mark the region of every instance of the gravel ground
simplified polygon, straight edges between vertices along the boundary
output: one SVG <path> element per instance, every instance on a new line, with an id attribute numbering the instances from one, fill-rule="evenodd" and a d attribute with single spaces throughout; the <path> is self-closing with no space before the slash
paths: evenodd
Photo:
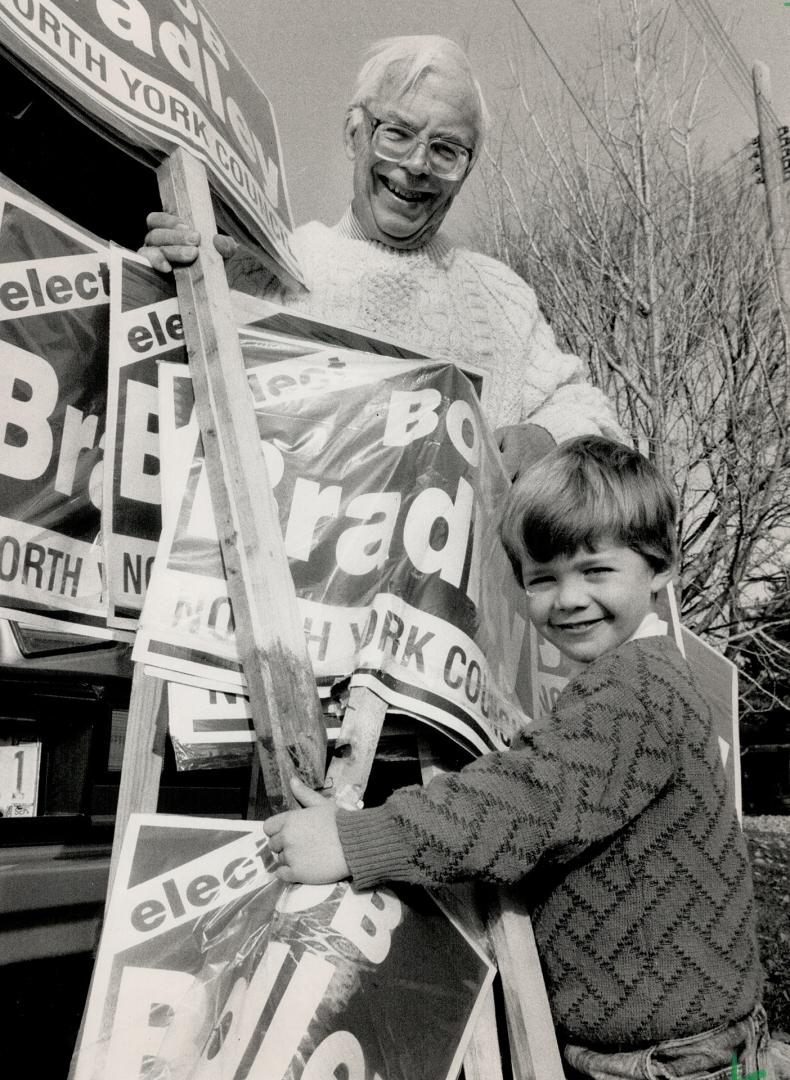
<path id="1" fill-rule="evenodd" d="M 752 832 L 771 833 L 790 837 L 790 815 L 766 815 L 762 816 L 744 816 L 744 829 L 748 834 Z"/>
<path id="2" fill-rule="evenodd" d="M 790 1040 L 790 815 L 780 816 L 748 817 L 744 818 L 744 829 L 751 858 L 757 903 L 758 937 L 761 955 L 766 974 L 764 1001 L 771 1030 Z"/>

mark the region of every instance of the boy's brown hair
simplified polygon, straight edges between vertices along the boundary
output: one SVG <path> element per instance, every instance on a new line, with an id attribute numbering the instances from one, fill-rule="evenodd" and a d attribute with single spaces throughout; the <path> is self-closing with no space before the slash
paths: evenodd
<path id="1" fill-rule="evenodd" d="M 526 470 L 511 488 L 500 523 L 500 535 L 517 579 L 522 586 L 522 560 L 525 555 L 537 563 L 545 563 L 559 555 L 570 556 L 580 549 L 595 551 L 603 541 L 621 544 L 639 552 L 658 573 L 669 569 L 677 562 L 677 498 L 666 480 L 646 457 L 625 445 L 597 436 L 583 436 L 562 443 Z"/>

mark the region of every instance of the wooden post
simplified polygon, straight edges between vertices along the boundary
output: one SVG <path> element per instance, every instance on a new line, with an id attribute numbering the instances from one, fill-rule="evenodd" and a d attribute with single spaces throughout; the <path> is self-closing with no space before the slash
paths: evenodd
<path id="1" fill-rule="evenodd" d="M 373 691 L 363 687 L 352 687 L 334 749 L 334 753 L 327 772 L 327 794 L 345 809 L 356 809 L 363 797 L 378 744 L 387 708 L 386 702 Z"/>
<path id="2" fill-rule="evenodd" d="M 486 928 L 502 984 L 508 1033 L 508 1042 L 514 1080 L 564 1080 L 564 1072 L 529 913 L 512 888 L 487 889 Z M 500 1080 L 502 1073 L 499 1058 L 499 1038 L 494 1010 L 493 994 L 489 992 L 489 999 L 481 1013 L 464 1060 L 464 1069 L 467 1080 Z M 472 929 L 480 922 L 474 894 L 459 892 L 454 913 Z M 443 771 L 425 738 L 419 738 L 419 751 L 423 784 Z M 494 1046 L 497 1058 L 492 1060 Z"/>
<path id="3" fill-rule="evenodd" d="M 163 208 L 200 232 L 204 240 L 195 264 L 174 271 L 195 393 L 195 406 L 202 435 L 209 486 L 235 622 L 236 639 L 247 684 L 267 800 L 272 811 L 296 806 L 288 785 L 293 770 L 314 789 L 323 785 L 326 747 L 325 729 L 279 523 L 279 518 L 269 482 L 231 306 L 223 262 L 211 243 L 217 230 L 204 166 L 180 148 L 157 171 Z"/>
<path id="4" fill-rule="evenodd" d="M 776 118 L 771 103 L 770 71 L 766 64 L 758 61 L 753 66 L 753 84 L 758 124 L 760 159 L 765 188 L 769 227 L 769 234 L 781 311 L 786 330 L 790 324 L 790 263 L 788 259 L 787 244 L 788 239 L 783 188 L 784 179 L 780 151 L 779 133 L 776 124 Z"/>
<path id="5" fill-rule="evenodd" d="M 518 1080 L 564 1080 L 564 1073 L 530 918 L 525 906 L 512 889 L 498 889 L 489 911 L 487 926 L 494 950 L 504 993 L 509 1042 L 514 1077 Z"/>
<path id="6" fill-rule="evenodd" d="M 159 679 L 146 675 L 141 664 L 135 664 L 125 738 L 108 882 L 108 897 L 111 892 L 117 868 L 121 845 L 130 814 L 135 812 L 156 813 L 166 736 L 166 711 L 163 700 L 163 682 Z"/>
<path id="7" fill-rule="evenodd" d="M 163 683 L 159 679 L 146 675 L 141 664 L 135 664 L 125 738 L 118 799 L 114 828 L 107 887 L 107 898 L 111 894 L 117 870 L 123 838 L 131 812 L 156 813 L 166 736 L 166 712 L 163 701 Z M 93 982 L 93 973 L 75 1044 L 78 1050 L 82 1044 L 83 1034 Z"/>

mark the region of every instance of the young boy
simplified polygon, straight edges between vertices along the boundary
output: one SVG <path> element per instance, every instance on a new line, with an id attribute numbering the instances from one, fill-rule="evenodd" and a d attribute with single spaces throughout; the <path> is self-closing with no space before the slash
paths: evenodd
<path id="1" fill-rule="evenodd" d="M 732 1080 L 736 1054 L 739 1079 L 767 1064 L 767 1033 L 760 999 L 761 971 L 756 945 L 750 865 L 725 779 L 709 709 L 653 606 L 657 592 L 671 579 L 676 559 L 676 503 L 669 486 L 644 457 L 623 446 L 594 436 L 563 443 L 526 471 L 510 492 L 500 532 L 538 631 L 580 667 L 547 720 L 533 726 L 505 753 L 491 753 L 422 787 L 400 788 L 381 807 L 345 812 L 296 781 L 294 793 L 307 808 L 278 815 L 264 823 L 283 880 L 319 883 L 350 877 L 362 889 L 385 882 L 440 883 L 476 878 L 498 883 L 519 881 L 539 864 L 539 870 L 523 884 L 534 903 L 533 922 L 555 1021 L 571 1077 L 693 1077 L 699 1080 Z"/>

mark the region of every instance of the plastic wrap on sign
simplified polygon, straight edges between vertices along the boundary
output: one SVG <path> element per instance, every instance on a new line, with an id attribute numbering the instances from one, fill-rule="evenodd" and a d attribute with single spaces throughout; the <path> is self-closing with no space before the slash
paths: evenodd
<path id="1" fill-rule="evenodd" d="M 522 651 L 528 647 L 522 596 L 497 536 L 497 513 L 508 484 L 472 385 L 453 364 L 324 349 L 312 354 L 248 365 L 247 372 L 261 432 L 261 453 L 271 479 L 311 660 L 319 686 L 330 686 L 342 677 L 372 688 L 395 708 L 437 726 L 474 753 L 506 746 L 525 723 Z M 235 644 L 233 613 L 226 587 L 196 423 L 184 416 L 188 372 L 164 364 L 160 370 L 160 432 L 163 478 L 163 527 L 134 656 L 173 680 L 243 691 L 244 685 Z M 172 472 L 166 444 L 180 442 Z M 184 466 L 183 446 L 189 441 L 192 459 Z"/>
<path id="2" fill-rule="evenodd" d="M 166 686 L 169 731 L 177 767 L 181 772 L 204 768 L 229 767 L 248 764 L 252 759 L 255 739 L 248 699 L 242 695 L 168 682 Z"/>
<path id="3" fill-rule="evenodd" d="M 243 695 L 172 682 L 166 682 L 168 726 L 178 771 L 188 771 L 206 768 L 235 767 L 249 764 L 252 758 L 256 739 L 248 697 Z M 321 702 L 327 737 L 330 741 L 337 736 L 345 705 L 336 695 L 322 697 Z"/>
<path id="4" fill-rule="evenodd" d="M 98 240 L 51 212 L 0 187 L 0 495 L 0 615 L 36 626 L 110 638 L 102 581 L 101 508 L 103 442 L 106 404 L 109 302 L 108 251 Z"/>
<path id="5" fill-rule="evenodd" d="M 82 1038 L 72 1063 L 71 1080 L 138 1080 L 142 1074 L 153 1080 L 308 1080 L 331 1076 L 381 1076 L 393 1080 L 448 1080 L 457 1074 L 482 994 L 488 989 L 494 971 L 487 957 L 430 896 L 419 890 L 357 892 L 346 883 L 323 886 L 284 886 L 273 874 L 274 861 L 259 823 L 211 821 L 153 815 L 133 815 L 126 834 L 99 949 Z"/>
<path id="6" fill-rule="evenodd" d="M 135 630 L 161 530 L 161 503 L 158 422 L 158 364 L 163 360 L 186 363 L 187 356 L 174 279 L 158 273 L 143 259 L 113 245 L 110 252 L 112 290 L 110 300 L 110 335 L 106 443 L 103 501 L 106 562 L 105 573 L 110 625 Z"/>
<path id="7" fill-rule="evenodd" d="M 290 242 L 291 217 L 274 114 L 269 101 L 228 46 L 209 15 L 196 0 L 151 0 L 115 3 L 66 3 L 58 0 L 0 3 L 0 49 L 32 72 L 72 112 L 152 165 L 182 146 L 206 165 L 215 191 L 221 196 L 217 208 L 224 229 L 262 246 L 279 268 L 278 274 L 302 279 Z"/>

